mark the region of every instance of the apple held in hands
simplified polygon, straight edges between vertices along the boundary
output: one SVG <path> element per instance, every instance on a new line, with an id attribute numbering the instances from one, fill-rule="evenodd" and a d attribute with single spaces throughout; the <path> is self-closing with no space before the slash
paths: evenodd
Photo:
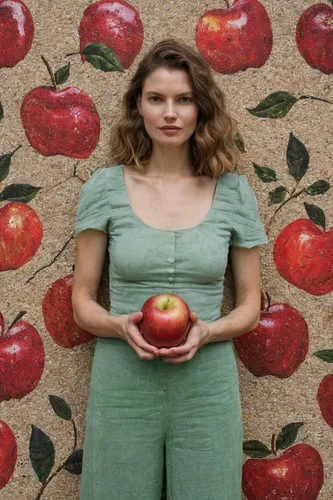
<path id="1" fill-rule="evenodd" d="M 186 302 L 180 297 L 174 294 L 162 293 L 150 297 L 143 305 L 141 310 L 143 314 L 143 318 L 140 324 L 140 330 L 146 341 L 158 348 L 164 347 L 168 348 L 180 345 L 187 335 L 190 325 L 190 310 Z"/>

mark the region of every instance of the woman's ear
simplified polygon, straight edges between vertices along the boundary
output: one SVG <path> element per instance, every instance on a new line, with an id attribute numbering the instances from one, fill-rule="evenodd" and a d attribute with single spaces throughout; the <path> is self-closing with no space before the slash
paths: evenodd
<path id="1" fill-rule="evenodd" d="M 138 110 L 141 115 L 142 115 L 141 108 L 141 95 L 138 95 L 136 101 Z"/>

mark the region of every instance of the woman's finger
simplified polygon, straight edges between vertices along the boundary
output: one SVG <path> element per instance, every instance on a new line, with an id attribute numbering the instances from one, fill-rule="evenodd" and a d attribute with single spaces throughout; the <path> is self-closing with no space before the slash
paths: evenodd
<path id="1" fill-rule="evenodd" d="M 131 332 L 131 337 L 135 344 L 143 350 L 153 354 L 158 355 L 159 353 L 157 348 L 147 342 L 146 341 L 140 332 L 136 329 L 132 329 Z"/>
<path id="2" fill-rule="evenodd" d="M 195 347 L 192 348 L 190 352 L 181 356 L 163 358 L 163 362 L 173 364 L 178 364 L 191 360 L 194 356 L 197 350 L 195 345 Z"/>

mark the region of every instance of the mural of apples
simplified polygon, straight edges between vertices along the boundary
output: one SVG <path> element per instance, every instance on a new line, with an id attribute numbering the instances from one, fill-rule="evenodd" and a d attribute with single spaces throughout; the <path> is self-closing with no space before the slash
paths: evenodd
<path id="1" fill-rule="evenodd" d="M 305 359 L 308 351 L 309 338 L 307 324 L 303 317 L 295 308 L 288 304 L 279 303 L 271 304 L 269 295 L 267 293 L 268 303 L 266 309 L 263 293 L 262 296 L 262 310 L 258 326 L 253 330 L 239 337 L 233 339 L 234 345 L 238 355 L 245 366 L 255 376 L 273 375 L 280 378 L 290 377 Z"/>
<path id="2" fill-rule="evenodd" d="M 304 11 L 299 20 L 296 27 L 296 41 L 299 52 L 305 60 L 312 68 L 317 69 L 326 74 L 333 74 L 333 31 L 332 27 L 333 23 L 333 10 L 331 6 L 323 3 L 317 3 Z"/>
<path id="3" fill-rule="evenodd" d="M 42 86 L 33 89 L 26 94 L 23 100 L 20 111 L 22 124 L 28 140 L 33 148 L 39 153 L 45 156 L 60 155 L 80 159 L 86 159 L 91 155 L 99 141 L 100 131 L 100 120 L 97 110 L 91 98 L 81 90 L 75 87 L 68 87 L 62 90 L 57 90 L 57 84 L 66 81 L 69 75 L 69 64 L 58 70 L 54 76 L 49 65 L 43 56 L 41 56 L 50 74 L 53 86 Z"/>
<path id="4" fill-rule="evenodd" d="M 264 6 L 257 0 L 235 0 L 230 8 L 229 1 L 225 1 L 227 9 L 215 9 L 205 12 L 198 21 L 196 28 L 196 43 L 198 50 L 214 70 L 219 73 L 231 74 L 251 67 L 258 68 L 264 65 L 271 54 L 273 42 L 273 37 L 270 19 Z"/>
<path id="5" fill-rule="evenodd" d="M 74 321 L 71 301 L 73 274 L 71 274 L 58 279 L 52 283 L 45 295 L 42 301 L 42 310 L 45 327 L 55 342 L 60 346 L 66 348 L 72 348 L 81 344 L 89 342 L 96 337 L 90 333 L 80 328 Z"/>
<path id="6" fill-rule="evenodd" d="M 8 425 L 4 421 L 0 420 L 0 489 L 4 488 L 12 476 L 14 471 L 17 459 L 17 442 L 15 437 L 12 431 Z"/>
<path id="7" fill-rule="evenodd" d="M 307 444 L 299 443 L 292 446 L 297 435 L 298 430 L 302 423 L 296 422 L 283 427 L 276 440 L 275 434 L 272 438 L 272 449 L 267 448 L 264 444 L 256 440 L 244 442 L 244 453 L 254 458 L 247 460 L 243 467 L 242 487 L 245 497 L 249 500 L 316 500 L 322 487 L 324 479 L 324 470 L 321 456 L 315 448 Z M 281 455 L 277 457 L 277 450 L 285 450 Z M 273 453 L 275 458 L 265 459 Z"/>
<path id="8" fill-rule="evenodd" d="M 19 62 L 25 58 L 31 47 L 34 35 L 34 25 L 32 16 L 26 5 L 20 0 L 0 0 L 0 38 L 1 42 L 0 47 L 0 68 L 5 67 L 13 67 Z"/>
<path id="9" fill-rule="evenodd" d="M 40 245 L 43 235 L 43 228 L 40 219 L 34 210 L 25 203 L 12 201 L 6 204 L 0 210 L 0 271 L 14 270 L 19 268 L 31 260 L 36 253 Z"/>
<path id="10" fill-rule="evenodd" d="M 138 11 L 129 3 L 124 0 L 100 0 L 87 7 L 84 13 L 79 27 L 80 45 L 80 51 L 82 52 L 88 43 L 98 42 L 112 48 L 124 68 L 129 68 L 135 58 L 139 53 L 143 44 L 144 30 L 142 22 Z M 81 53 L 81 58 L 84 63 L 85 56 Z"/>
<path id="11" fill-rule="evenodd" d="M 45 354 L 43 344 L 40 336 L 36 329 L 30 324 L 24 321 L 19 320 L 25 313 L 23 310 L 15 319 L 5 333 L 4 330 L 4 318 L 0 312 L 1 333 L 0 338 L 0 401 L 9 400 L 13 398 L 17 399 L 21 399 L 28 394 L 33 391 L 40 381 L 44 368 Z"/>
<path id="12" fill-rule="evenodd" d="M 317 401 L 323 418 L 328 425 L 333 428 L 333 374 L 327 374 L 322 380 L 318 388 L 317 395 Z"/>
<path id="13" fill-rule="evenodd" d="M 298 219 L 287 225 L 281 232 L 276 239 L 273 252 L 275 265 L 282 277 L 292 284 L 312 295 L 322 295 L 333 291 L 333 227 L 325 231 L 326 226 L 324 213 L 320 208 L 310 204 L 304 203 L 307 212 L 311 219 Z"/>

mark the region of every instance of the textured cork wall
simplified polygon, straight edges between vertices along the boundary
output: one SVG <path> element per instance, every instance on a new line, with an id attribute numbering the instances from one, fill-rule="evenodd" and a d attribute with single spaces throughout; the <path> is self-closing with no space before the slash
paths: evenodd
<path id="1" fill-rule="evenodd" d="M 109 129 L 119 116 L 121 96 L 141 57 L 152 44 L 172 34 L 193 46 L 210 62 L 220 87 L 226 92 L 229 108 L 239 125 L 238 145 L 242 152 L 238 170 L 247 177 L 257 196 L 261 215 L 269 235 L 269 244 L 261 250 L 263 306 L 259 328 L 235 341 L 240 378 L 244 423 L 244 498 L 251 500 L 329 500 L 333 498 L 333 233 L 332 172 L 333 150 L 332 128 L 333 118 L 333 10 L 330 2 L 317 4 L 309 0 L 301 1 L 235 0 L 226 14 L 227 1 L 165 1 L 107 2 L 108 30 L 102 23 L 95 26 L 97 39 L 91 39 L 92 28 L 85 10 L 91 2 L 0 0 L 0 269 L 1 273 L 0 360 L 0 500 L 78 500 L 85 424 L 85 414 L 95 339 L 74 326 L 70 303 L 72 267 L 76 256 L 73 230 L 80 187 L 95 169 L 113 164 L 108 148 Z M 232 284 L 228 273 L 223 313 L 232 307 Z M 105 279 L 101 291 L 101 302 L 108 308 L 107 283 Z"/>

